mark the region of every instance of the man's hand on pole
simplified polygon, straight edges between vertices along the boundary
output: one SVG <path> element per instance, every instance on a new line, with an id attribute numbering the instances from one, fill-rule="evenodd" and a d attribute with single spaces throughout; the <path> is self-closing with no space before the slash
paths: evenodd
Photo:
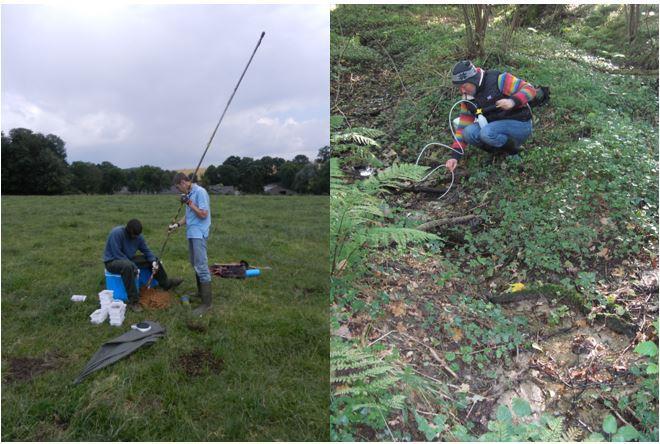
<path id="1" fill-rule="evenodd" d="M 171 223 L 173 224 L 168 225 L 168 233 L 172 233 L 173 232 L 180 227 L 180 225 L 177 221 L 176 223 Z"/>
<path id="2" fill-rule="evenodd" d="M 155 259 L 152 263 L 152 272 L 155 273 L 158 271 L 159 267 L 158 261 L 156 260 Z"/>

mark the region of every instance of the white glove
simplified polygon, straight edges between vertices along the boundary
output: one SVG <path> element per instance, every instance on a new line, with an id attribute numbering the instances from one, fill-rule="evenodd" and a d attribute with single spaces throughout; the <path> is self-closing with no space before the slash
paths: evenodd
<path id="1" fill-rule="evenodd" d="M 154 272 L 158 271 L 159 267 L 158 263 L 157 261 L 153 261 L 152 264 L 152 271 Z"/>
<path id="2" fill-rule="evenodd" d="M 170 233 L 174 231 L 181 226 L 179 224 L 178 222 L 176 223 L 170 224 L 168 227 L 168 233 Z"/>

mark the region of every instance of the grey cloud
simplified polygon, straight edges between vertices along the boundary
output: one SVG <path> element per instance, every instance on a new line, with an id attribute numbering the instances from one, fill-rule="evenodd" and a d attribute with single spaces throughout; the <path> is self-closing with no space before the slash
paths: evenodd
<path id="1" fill-rule="evenodd" d="M 71 9 L 51 6 L 2 5 L 2 130 L 23 126 L 37 131 L 58 133 L 67 143 L 68 160 L 109 161 L 124 167 L 150 163 L 166 168 L 190 167 L 196 164 L 262 30 L 266 31 L 266 36 L 236 95 L 205 162 L 219 163 L 230 154 L 257 157 L 268 155 L 290 158 L 299 153 L 314 157 L 318 148 L 328 144 L 329 82 L 329 51 L 328 10 L 325 6 L 217 5 L 133 5 L 120 7 L 103 17 L 90 17 Z"/>

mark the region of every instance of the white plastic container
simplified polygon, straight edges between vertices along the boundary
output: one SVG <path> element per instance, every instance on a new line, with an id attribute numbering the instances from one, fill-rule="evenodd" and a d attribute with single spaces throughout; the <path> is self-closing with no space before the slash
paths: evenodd
<path id="1" fill-rule="evenodd" d="M 96 310 L 90 315 L 90 319 L 93 324 L 99 324 L 104 322 L 108 317 L 108 310 L 106 309 L 101 308 Z"/>
<path id="2" fill-rule="evenodd" d="M 110 319 L 110 324 L 114 326 L 121 326 L 125 318 L 126 304 L 121 301 L 112 301 L 108 306 L 108 312 Z"/>

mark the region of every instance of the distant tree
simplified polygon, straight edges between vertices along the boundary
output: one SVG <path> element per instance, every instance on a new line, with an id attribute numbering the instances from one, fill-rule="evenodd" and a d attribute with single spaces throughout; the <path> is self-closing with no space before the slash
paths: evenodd
<path id="1" fill-rule="evenodd" d="M 139 192 L 139 187 L 137 173 L 137 168 L 129 168 L 124 170 L 126 179 L 126 184 L 128 191 L 133 192 Z"/>
<path id="2" fill-rule="evenodd" d="M 241 171 L 240 183 L 239 187 L 241 191 L 248 193 L 261 193 L 263 190 L 264 182 L 263 177 L 263 170 L 256 162 L 252 162 Z"/>
<path id="3" fill-rule="evenodd" d="M 301 154 L 294 156 L 293 162 L 299 164 L 304 165 L 309 163 L 309 158 L 306 156 Z"/>
<path id="4" fill-rule="evenodd" d="M 292 188 L 296 175 L 304 166 L 303 164 L 293 162 L 289 161 L 282 165 L 278 175 L 279 181 L 283 187 L 288 188 Z"/>
<path id="5" fill-rule="evenodd" d="M 138 167 L 138 180 L 142 186 L 140 191 L 143 191 L 151 193 L 159 192 L 165 189 L 169 188 L 170 184 L 165 182 L 164 172 L 161 168 L 148 165 Z"/>
<path id="6" fill-rule="evenodd" d="M 241 157 L 237 156 L 229 156 L 223 163 L 223 165 L 230 165 L 235 167 L 238 168 L 241 162 Z"/>
<path id="7" fill-rule="evenodd" d="M 330 183 L 329 179 L 330 173 L 330 161 L 329 159 L 324 162 L 317 168 L 317 172 L 310 186 L 310 191 L 314 194 L 329 194 L 330 190 Z"/>
<path id="8" fill-rule="evenodd" d="M 315 165 L 311 163 L 308 163 L 301 168 L 297 173 L 294 178 L 292 186 L 293 190 L 299 193 L 312 193 L 312 184 L 317 174 L 317 169 Z"/>
<path id="9" fill-rule="evenodd" d="M 216 183 L 221 183 L 226 186 L 236 186 L 239 184 L 240 176 L 238 169 L 234 166 L 230 165 L 226 165 L 222 164 L 216 168 L 216 175 L 218 182 Z"/>
<path id="10" fill-rule="evenodd" d="M 217 177 L 217 168 L 213 165 L 209 165 L 202 176 L 202 182 L 204 186 L 214 185 L 218 183 L 219 183 L 219 181 Z"/>
<path id="11" fill-rule="evenodd" d="M 105 194 L 111 194 L 121 189 L 126 183 L 126 173 L 118 167 L 107 161 L 103 161 L 98 167 L 102 174 L 102 179 L 99 192 Z"/>
<path id="12" fill-rule="evenodd" d="M 320 147 L 316 160 L 317 163 L 323 163 L 330 159 L 330 146 L 325 146 L 321 148 Z"/>
<path id="13" fill-rule="evenodd" d="M 161 182 L 162 186 L 162 190 L 168 189 L 172 187 L 172 183 L 175 175 L 176 175 L 177 171 L 170 170 L 166 170 L 162 172 Z"/>
<path id="14" fill-rule="evenodd" d="M 100 193 L 103 181 L 103 173 L 99 167 L 93 163 L 89 162 L 75 161 L 70 165 L 70 171 L 72 176 L 71 181 L 71 188 L 73 192 L 88 194 L 96 194 Z"/>
<path id="15" fill-rule="evenodd" d="M 262 172 L 262 177 L 264 184 L 272 183 L 276 180 L 278 169 L 278 162 L 276 159 L 269 156 L 265 156 L 255 162 L 257 163 Z"/>
<path id="16" fill-rule="evenodd" d="M 1 172 L 2 192 L 6 194 L 62 194 L 67 188 L 71 179 L 66 158 L 65 142 L 57 136 L 50 134 L 46 136 L 40 133 L 33 133 L 30 129 L 16 128 L 9 131 L 9 137 L 2 133 L 1 151 L 2 157 L 2 168 Z"/>

